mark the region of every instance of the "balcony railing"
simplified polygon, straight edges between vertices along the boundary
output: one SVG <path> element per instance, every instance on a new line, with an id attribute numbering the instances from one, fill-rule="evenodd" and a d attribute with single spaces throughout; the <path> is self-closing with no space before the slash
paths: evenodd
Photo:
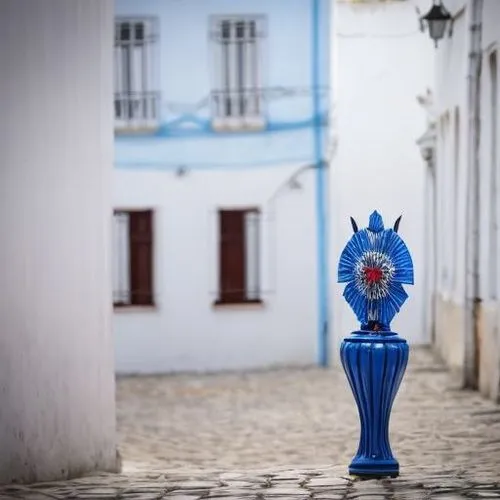
<path id="1" fill-rule="evenodd" d="M 260 128 L 264 126 L 264 100 L 262 91 L 259 89 L 240 89 L 238 90 L 224 90 L 212 91 L 211 95 L 213 123 L 215 128 Z"/>
<path id="2" fill-rule="evenodd" d="M 133 131 L 150 130 L 158 127 L 160 119 L 160 92 L 122 92 L 114 94 L 115 120 L 115 129 L 120 130 Z"/>

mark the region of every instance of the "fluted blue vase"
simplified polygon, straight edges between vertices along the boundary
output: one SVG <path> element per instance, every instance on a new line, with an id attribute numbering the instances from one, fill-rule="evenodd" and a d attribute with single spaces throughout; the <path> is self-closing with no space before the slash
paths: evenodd
<path id="1" fill-rule="evenodd" d="M 359 448 L 349 467 L 349 473 L 363 477 L 397 477 L 399 473 L 399 465 L 391 450 L 389 435 L 389 425 L 391 409 L 406 369 L 409 356 L 409 347 L 405 339 L 390 331 L 367 331 L 360 330 L 353 333 L 341 343 L 341 360 L 358 408 L 361 426 Z"/>

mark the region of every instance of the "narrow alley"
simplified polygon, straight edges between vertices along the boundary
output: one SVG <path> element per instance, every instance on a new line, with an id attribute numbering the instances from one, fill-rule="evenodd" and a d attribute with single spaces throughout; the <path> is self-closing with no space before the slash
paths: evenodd
<path id="1" fill-rule="evenodd" d="M 0 500 L 267 500 L 420 500 L 500 498 L 500 0 L 0 0 L 0 103 L 4 118 L 0 133 L 0 284 Z"/>
<path id="2" fill-rule="evenodd" d="M 392 414 L 391 435 L 393 450 L 401 465 L 401 475 L 398 479 L 375 481 L 357 481 L 347 475 L 347 465 L 357 445 L 359 423 L 351 395 L 342 371 L 302 370 L 271 370 L 258 373 L 121 378 L 118 382 L 118 422 L 124 471 L 118 475 L 101 474 L 74 480 L 27 486 L 15 485 L 0 488 L 0 498 L 33 500 L 66 498 L 83 499 L 156 499 L 197 500 L 202 498 L 261 499 L 269 498 L 316 499 L 366 498 L 419 499 L 500 498 L 499 464 L 500 460 L 500 408 L 477 393 L 459 390 L 444 368 L 427 349 L 413 348 L 410 363 Z"/>

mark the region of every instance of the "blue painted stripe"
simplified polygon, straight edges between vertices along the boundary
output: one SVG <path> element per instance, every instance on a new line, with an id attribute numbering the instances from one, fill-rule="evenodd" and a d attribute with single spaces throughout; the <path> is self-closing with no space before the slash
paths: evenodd
<path id="1" fill-rule="evenodd" d="M 191 170 L 201 170 L 245 168 L 276 167 L 295 165 L 309 165 L 315 163 L 315 159 L 311 157 L 282 158 L 276 159 L 264 160 L 256 162 L 207 163 L 198 163 L 149 161 L 115 161 L 115 167 L 119 169 L 132 170 L 138 170 L 142 169 L 146 170 L 163 171 L 174 171 L 181 167 Z"/>
<path id="2" fill-rule="evenodd" d="M 317 230 L 317 262 L 318 310 L 318 365 L 325 367 L 329 365 L 329 295 L 328 282 L 329 278 L 328 267 L 328 261 L 326 195 L 327 188 L 326 165 L 324 161 L 325 150 L 323 128 L 318 120 L 312 129 L 314 142 L 314 154 L 316 166 L 316 208 Z M 321 43 L 321 22 L 322 14 L 320 6 L 321 0 L 311 0 L 312 4 L 311 12 L 312 48 L 312 54 L 311 75 L 313 91 L 313 113 L 315 117 L 321 116 L 321 104 L 319 91 L 321 75 L 320 49 Z M 327 24 L 329 20 L 325 19 L 323 23 Z M 323 17 L 328 15 L 328 12 L 324 12 Z"/>

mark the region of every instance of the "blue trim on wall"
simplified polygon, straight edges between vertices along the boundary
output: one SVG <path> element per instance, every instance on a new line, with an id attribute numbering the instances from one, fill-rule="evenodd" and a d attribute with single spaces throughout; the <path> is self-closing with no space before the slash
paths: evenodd
<path id="1" fill-rule="evenodd" d="M 281 158 L 254 162 L 239 162 L 223 163 L 194 163 L 172 162 L 170 163 L 158 161 L 117 161 L 114 164 L 116 168 L 128 170 L 134 170 L 139 169 L 159 171 L 174 171 L 182 167 L 188 170 L 212 170 L 223 169 L 246 168 L 253 168 L 275 166 L 289 166 L 295 164 L 311 165 L 316 161 L 310 157 L 303 157 L 287 158 L 279 157 Z"/>
<path id="2" fill-rule="evenodd" d="M 169 122 L 164 123 L 154 132 L 141 134 L 127 133 L 122 133 L 114 135 L 116 140 L 162 139 L 201 138 L 207 137 L 214 138 L 220 138 L 237 137 L 267 133 L 274 133 L 291 131 L 315 127 L 322 127 L 326 126 L 327 120 L 327 113 L 320 113 L 304 120 L 294 121 L 270 121 L 261 129 L 255 130 L 228 132 L 213 130 L 210 119 L 203 119 L 191 114 L 189 115 L 184 115 Z"/>
<path id="3" fill-rule="evenodd" d="M 327 223 L 326 202 L 326 165 L 324 161 L 324 140 L 323 127 L 318 119 L 313 126 L 314 152 L 316 167 L 316 208 L 317 230 L 317 259 L 318 313 L 318 364 L 323 367 L 327 367 L 329 363 L 329 295 L 328 282 L 329 278 L 328 267 Z M 321 0 L 311 0 L 312 42 L 312 76 L 312 88 L 317 90 L 313 92 L 313 113 L 315 117 L 321 116 L 321 103 L 318 89 L 320 84 L 321 72 L 320 52 L 321 38 L 321 13 L 320 4 Z M 329 13 L 323 13 L 324 17 Z M 328 23 L 328 19 L 323 22 Z"/>

